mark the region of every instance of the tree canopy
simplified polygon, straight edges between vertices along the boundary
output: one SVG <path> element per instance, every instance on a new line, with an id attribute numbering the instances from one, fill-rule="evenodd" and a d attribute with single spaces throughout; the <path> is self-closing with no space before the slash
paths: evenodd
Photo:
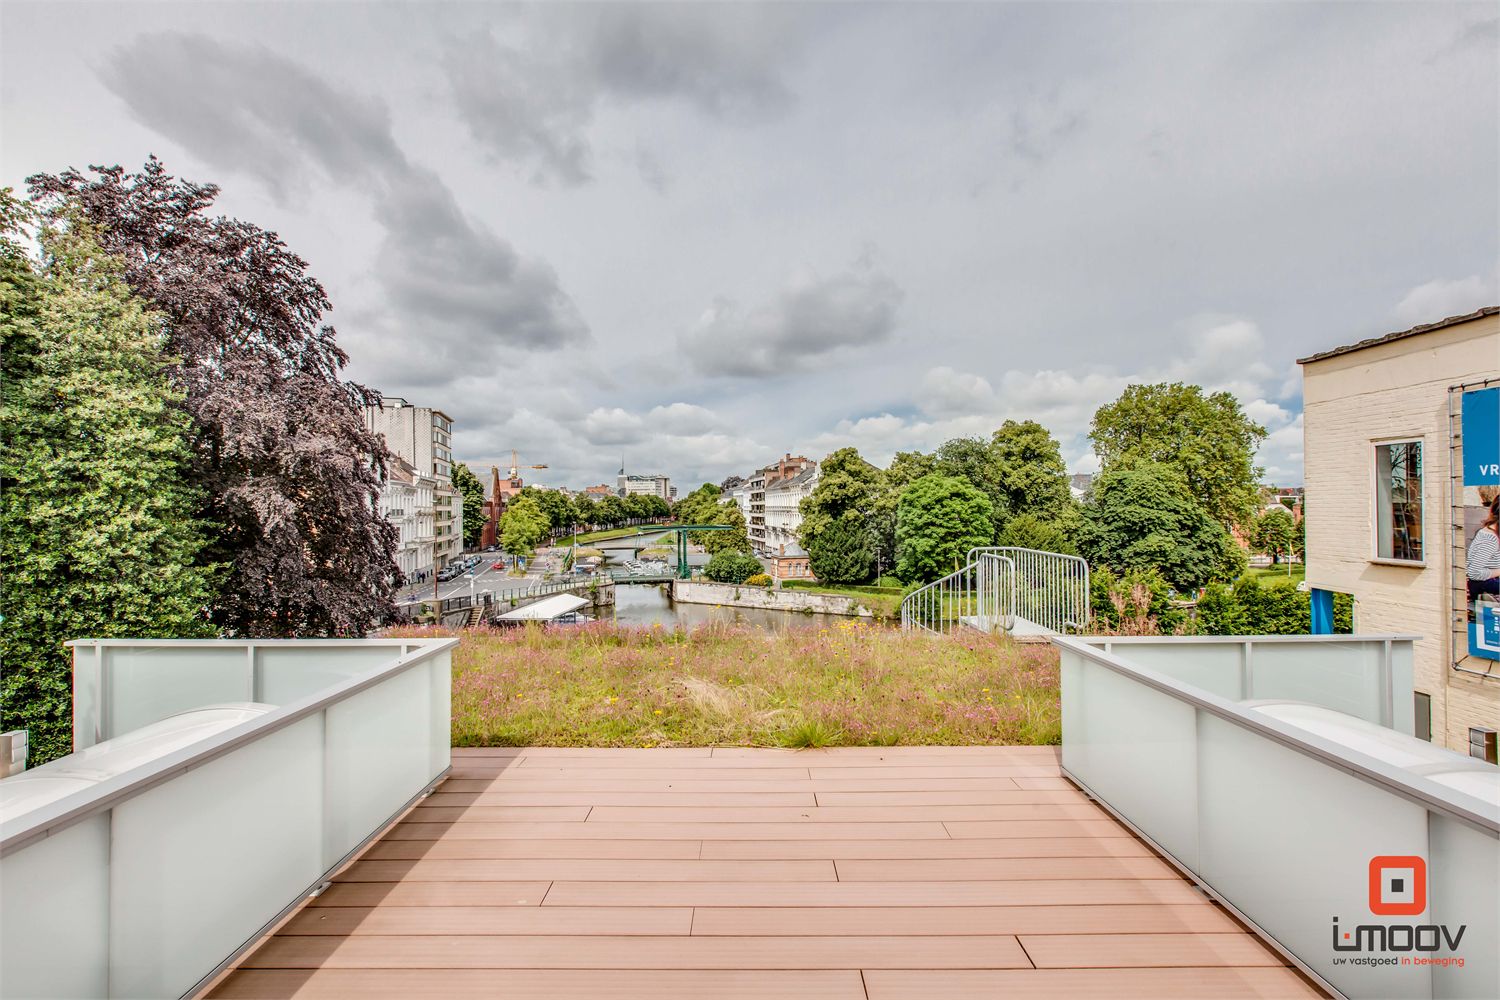
<path id="1" fill-rule="evenodd" d="M 1007 420 L 991 436 L 990 449 L 998 469 L 999 486 L 1011 516 L 1030 515 L 1045 522 L 1067 518 L 1074 508 L 1066 467 L 1059 444 L 1043 426 L 1034 421 Z"/>
<path id="2" fill-rule="evenodd" d="M 751 549 L 744 517 L 737 503 L 730 499 L 724 499 L 720 488 L 710 483 L 705 483 L 685 497 L 680 498 L 671 513 L 680 524 L 729 525 L 734 531 L 690 532 L 690 539 L 711 554 L 730 552 L 749 553 Z"/>
<path id="3" fill-rule="evenodd" d="M 1283 507 L 1278 506 L 1263 511 L 1256 519 L 1250 540 L 1257 551 L 1271 555 L 1273 564 L 1279 562 L 1282 556 L 1290 554 L 1298 544 L 1298 526 L 1292 513 Z"/>
<path id="4" fill-rule="evenodd" d="M 452 483 L 461 496 L 463 517 L 463 543 L 465 548 L 476 548 L 480 542 L 484 525 L 488 521 L 482 484 L 467 465 L 463 463 L 455 463 L 452 467 Z"/>
<path id="5" fill-rule="evenodd" d="M 548 536 L 551 525 L 536 497 L 522 493 L 510 501 L 501 517 L 499 528 L 499 535 L 502 547 L 513 555 L 530 556 L 540 542 Z"/>
<path id="6" fill-rule="evenodd" d="M 5 232 L 0 260 L 0 419 L 6 430 L 0 469 L 0 561 L 5 565 L 0 650 L 5 668 L 0 688 L 1 729 L 28 728 L 33 764 L 71 751 L 71 656 L 63 642 L 76 638 L 213 636 L 217 631 L 208 619 L 218 568 L 203 559 L 211 528 L 199 516 L 203 498 L 188 483 L 190 423 L 181 408 L 183 397 L 168 381 L 160 318 L 144 309 L 122 280 L 123 265 L 101 250 L 90 227 L 76 219 L 58 219 L 42 233 L 39 273 L 14 240 L 22 208 L 0 192 Z"/>
<path id="7" fill-rule="evenodd" d="M 822 547 L 819 537 L 843 519 L 860 519 L 868 527 L 876 517 L 875 506 L 883 491 L 884 481 L 880 470 L 862 458 L 856 449 L 848 446 L 831 453 L 819 465 L 818 479 L 812 491 L 800 501 L 799 510 L 802 518 L 799 530 L 799 541 L 810 556 L 814 549 Z M 821 579 L 828 579 L 814 569 L 814 573 Z"/>
<path id="8" fill-rule="evenodd" d="M 245 221 L 210 214 L 219 188 L 176 180 L 154 157 L 137 174 L 115 167 L 32 176 L 28 181 L 34 201 L 54 220 L 76 212 L 91 225 L 103 250 L 123 261 L 122 280 L 159 315 L 171 379 L 193 424 L 188 481 L 203 497 L 202 513 L 214 526 L 210 542 L 196 555 L 200 566 L 229 565 L 212 610 L 214 622 L 238 636 L 363 635 L 389 617 L 400 575 L 394 566 L 398 532 L 379 512 L 378 499 L 389 454 L 382 439 L 365 428 L 363 406 L 378 402 L 379 395 L 340 377 L 347 358 L 323 317 L 332 306 L 322 286 L 276 235 Z"/>
<path id="9" fill-rule="evenodd" d="M 1215 579 L 1232 579 L 1243 569 L 1243 558 L 1225 528 L 1198 503 L 1177 468 L 1156 463 L 1140 462 L 1101 473 L 1094 481 L 1090 503 L 1084 507 L 1078 547 L 1090 563 L 1124 570 L 1157 568 L 1171 585 L 1182 592 L 1190 592 Z"/>
<path id="10" fill-rule="evenodd" d="M 832 584 L 864 584 L 871 580 L 875 572 L 875 557 L 869 531 L 864 520 L 856 514 L 849 514 L 833 520 L 811 537 L 811 545 L 807 549 L 810 569 L 818 580 Z"/>
<path id="11" fill-rule="evenodd" d="M 905 582 L 926 582 L 945 575 L 961 567 L 970 548 L 991 544 L 994 534 L 991 503 L 985 495 L 965 479 L 937 474 L 916 479 L 901 495 L 897 515 L 897 575 Z"/>
<path id="12" fill-rule="evenodd" d="M 1258 502 L 1258 483 L 1262 471 L 1253 464 L 1256 451 L 1266 436 L 1266 429 L 1249 419 L 1231 392 L 1204 393 L 1200 386 L 1175 383 L 1130 386 L 1117 400 L 1097 410 L 1090 433 L 1104 472 L 1130 462 L 1158 463 L 1176 469 L 1191 495 L 1219 524 L 1249 524 Z"/>

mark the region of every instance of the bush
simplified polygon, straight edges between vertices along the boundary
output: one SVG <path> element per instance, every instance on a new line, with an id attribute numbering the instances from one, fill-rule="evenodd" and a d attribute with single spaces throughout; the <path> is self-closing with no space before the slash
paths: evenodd
<path id="1" fill-rule="evenodd" d="M 1134 635 L 1176 634 L 1186 625 L 1186 613 L 1171 606 L 1172 590 L 1161 573 L 1154 568 L 1132 569 L 1119 574 L 1107 567 L 1097 567 L 1090 576 L 1090 601 L 1093 618 L 1092 630 L 1098 633 Z"/>
<path id="2" fill-rule="evenodd" d="M 876 582 L 875 586 L 886 589 L 903 589 L 903 582 L 898 578 L 892 575 L 887 574 L 880 577 Z"/>
<path id="3" fill-rule="evenodd" d="M 1245 576 L 1231 587 L 1221 584 L 1209 585 L 1197 604 L 1197 632 L 1209 635 L 1302 635 L 1310 632 L 1310 614 L 1309 595 L 1292 584 L 1281 582 L 1263 584 L 1255 577 Z M 1352 630 L 1352 600 L 1349 595 L 1337 594 L 1335 598 L 1334 627 L 1336 633 L 1349 634 Z"/>
<path id="4" fill-rule="evenodd" d="M 763 573 L 762 566 L 755 557 L 737 552 L 725 551 L 713 556 L 705 568 L 704 575 L 715 582 L 739 584 L 744 583 L 750 576 Z"/>
<path id="5" fill-rule="evenodd" d="M 744 584 L 748 586 L 767 587 L 771 585 L 772 581 L 771 577 L 764 573 L 756 573 L 748 577 L 744 580 Z"/>

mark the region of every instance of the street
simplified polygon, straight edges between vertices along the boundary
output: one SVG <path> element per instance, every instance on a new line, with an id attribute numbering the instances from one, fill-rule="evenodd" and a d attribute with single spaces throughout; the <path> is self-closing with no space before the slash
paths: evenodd
<path id="1" fill-rule="evenodd" d="M 483 560 L 473 568 L 474 580 L 470 580 L 467 573 L 436 585 L 439 600 L 479 594 L 487 590 L 495 592 L 524 588 L 543 579 L 550 572 L 554 573 L 560 570 L 563 549 L 538 552 L 528 563 L 525 576 L 510 576 L 508 570 L 495 570 L 490 567 L 503 558 L 509 560 L 509 556 L 499 552 L 477 553 Z M 397 605 L 434 599 L 434 586 L 430 579 L 424 583 L 403 587 L 396 598 Z"/>

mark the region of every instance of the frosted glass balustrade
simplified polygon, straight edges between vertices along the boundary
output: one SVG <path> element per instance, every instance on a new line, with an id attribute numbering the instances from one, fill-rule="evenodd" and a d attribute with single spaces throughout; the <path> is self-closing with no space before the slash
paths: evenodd
<path id="1" fill-rule="evenodd" d="M 198 986 L 444 773 L 448 766 L 450 639 L 254 642 L 89 642 L 75 645 L 80 684 L 105 696 L 83 698 L 83 711 L 99 710 L 99 732 L 123 715 L 115 706 L 146 706 L 140 691 L 187 679 L 171 700 L 176 707 L 197 697 L 209 704 L 240 699 L 251 689 L 277 703 L 241 713 L 248 720 L 193 742 L 161 741 L 162 755 L 134 754 L 135 767 L 26 804 L 19 795 L 0 827 L 0 997 L 182 996 Z M 6 802 L 15 779 L 0 780 L 0 805 Z M 203 676 L 190 676 L 192 662 L 202 665 Z M 232 679 L 235 698 L 223 697 Z"/>
<path id="2" fill-rule="evenodd" d="M 1411 737 L 1411 637 L 1353 637 L 1285 639 L 1054 639 L 1062 654 L 1063 769 L 1297 959 L 1302 967 L 1348 997 L 1500 997 L 1500 896 L 1500 772 Z M 1338 964 L 1331 921 L 1337 916 L 1350 924 L 1402 921 L 1465 927 L 1464 966 Z M 1426 912 L 1408 917 L 1373 917 L 1369 900 L 1369 864 L 1381 855 L 1426 858 L 1429 892 Z"/>

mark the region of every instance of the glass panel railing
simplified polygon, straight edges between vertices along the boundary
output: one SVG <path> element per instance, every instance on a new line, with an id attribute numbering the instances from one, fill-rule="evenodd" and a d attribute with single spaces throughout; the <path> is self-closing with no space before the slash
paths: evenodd
<path id="1" fill-rule="evenodd" d="M 288 701 L 237 708 L 246 721 L 216 727 L 202 720 L 234 714 L 188 704 L 189 713 L 153 724 L 168 736 L 137 739 L 128 733 L 0 783 L 0 996 L 67 997 L 183 996 L 197 989 L 443 776 L 449 765 L 451 639 L 394 641 L 169 643 L 112 641 L 74 645 L 84 681 L 117 696 L 134 684 L 149 690 L 183 675 L 187 662 L 201 663 L 206 675 L 185 686 L 199 700 L 219 700 L 224 664 L 238 663 L 242 697 L 254 663 L 271 682 L 257 685 L 262 695 L 284 695 Z M 108 733 L 112 715 L 106 698 L 93 703 L 101 715 L 86 727 Z M 206 736 L 184 744 L 189 717 Z M 120 704 L 146 703 L 136 691 Z"/>
<path id="2" fill-rule="evenodd" d="M 1085 640 L 1058 637 L 1062 659 L 1063 771 L 1327 987 L 1349 997 L 1500 997 L 1500 903 L 1500 771 L 1399 733 L 1411 720 L 1385 706 L 1410 702 L 1410 637 L 1333 637 L 1262 646 L 1262 640 Z M 1206 676 L 1222 690 L 1239 691 L 1225 679 L 1240 673 L 1235 658 L 1247 652 L 1256 695 L 1283 699 L 1257 708 L 1179 679 Z M 1383 725 L 1316 705 L 1319 700 L 1389 718 Z M 1359 696 L 1349 700 L 1341 687 L 1355 687 Z"/>

